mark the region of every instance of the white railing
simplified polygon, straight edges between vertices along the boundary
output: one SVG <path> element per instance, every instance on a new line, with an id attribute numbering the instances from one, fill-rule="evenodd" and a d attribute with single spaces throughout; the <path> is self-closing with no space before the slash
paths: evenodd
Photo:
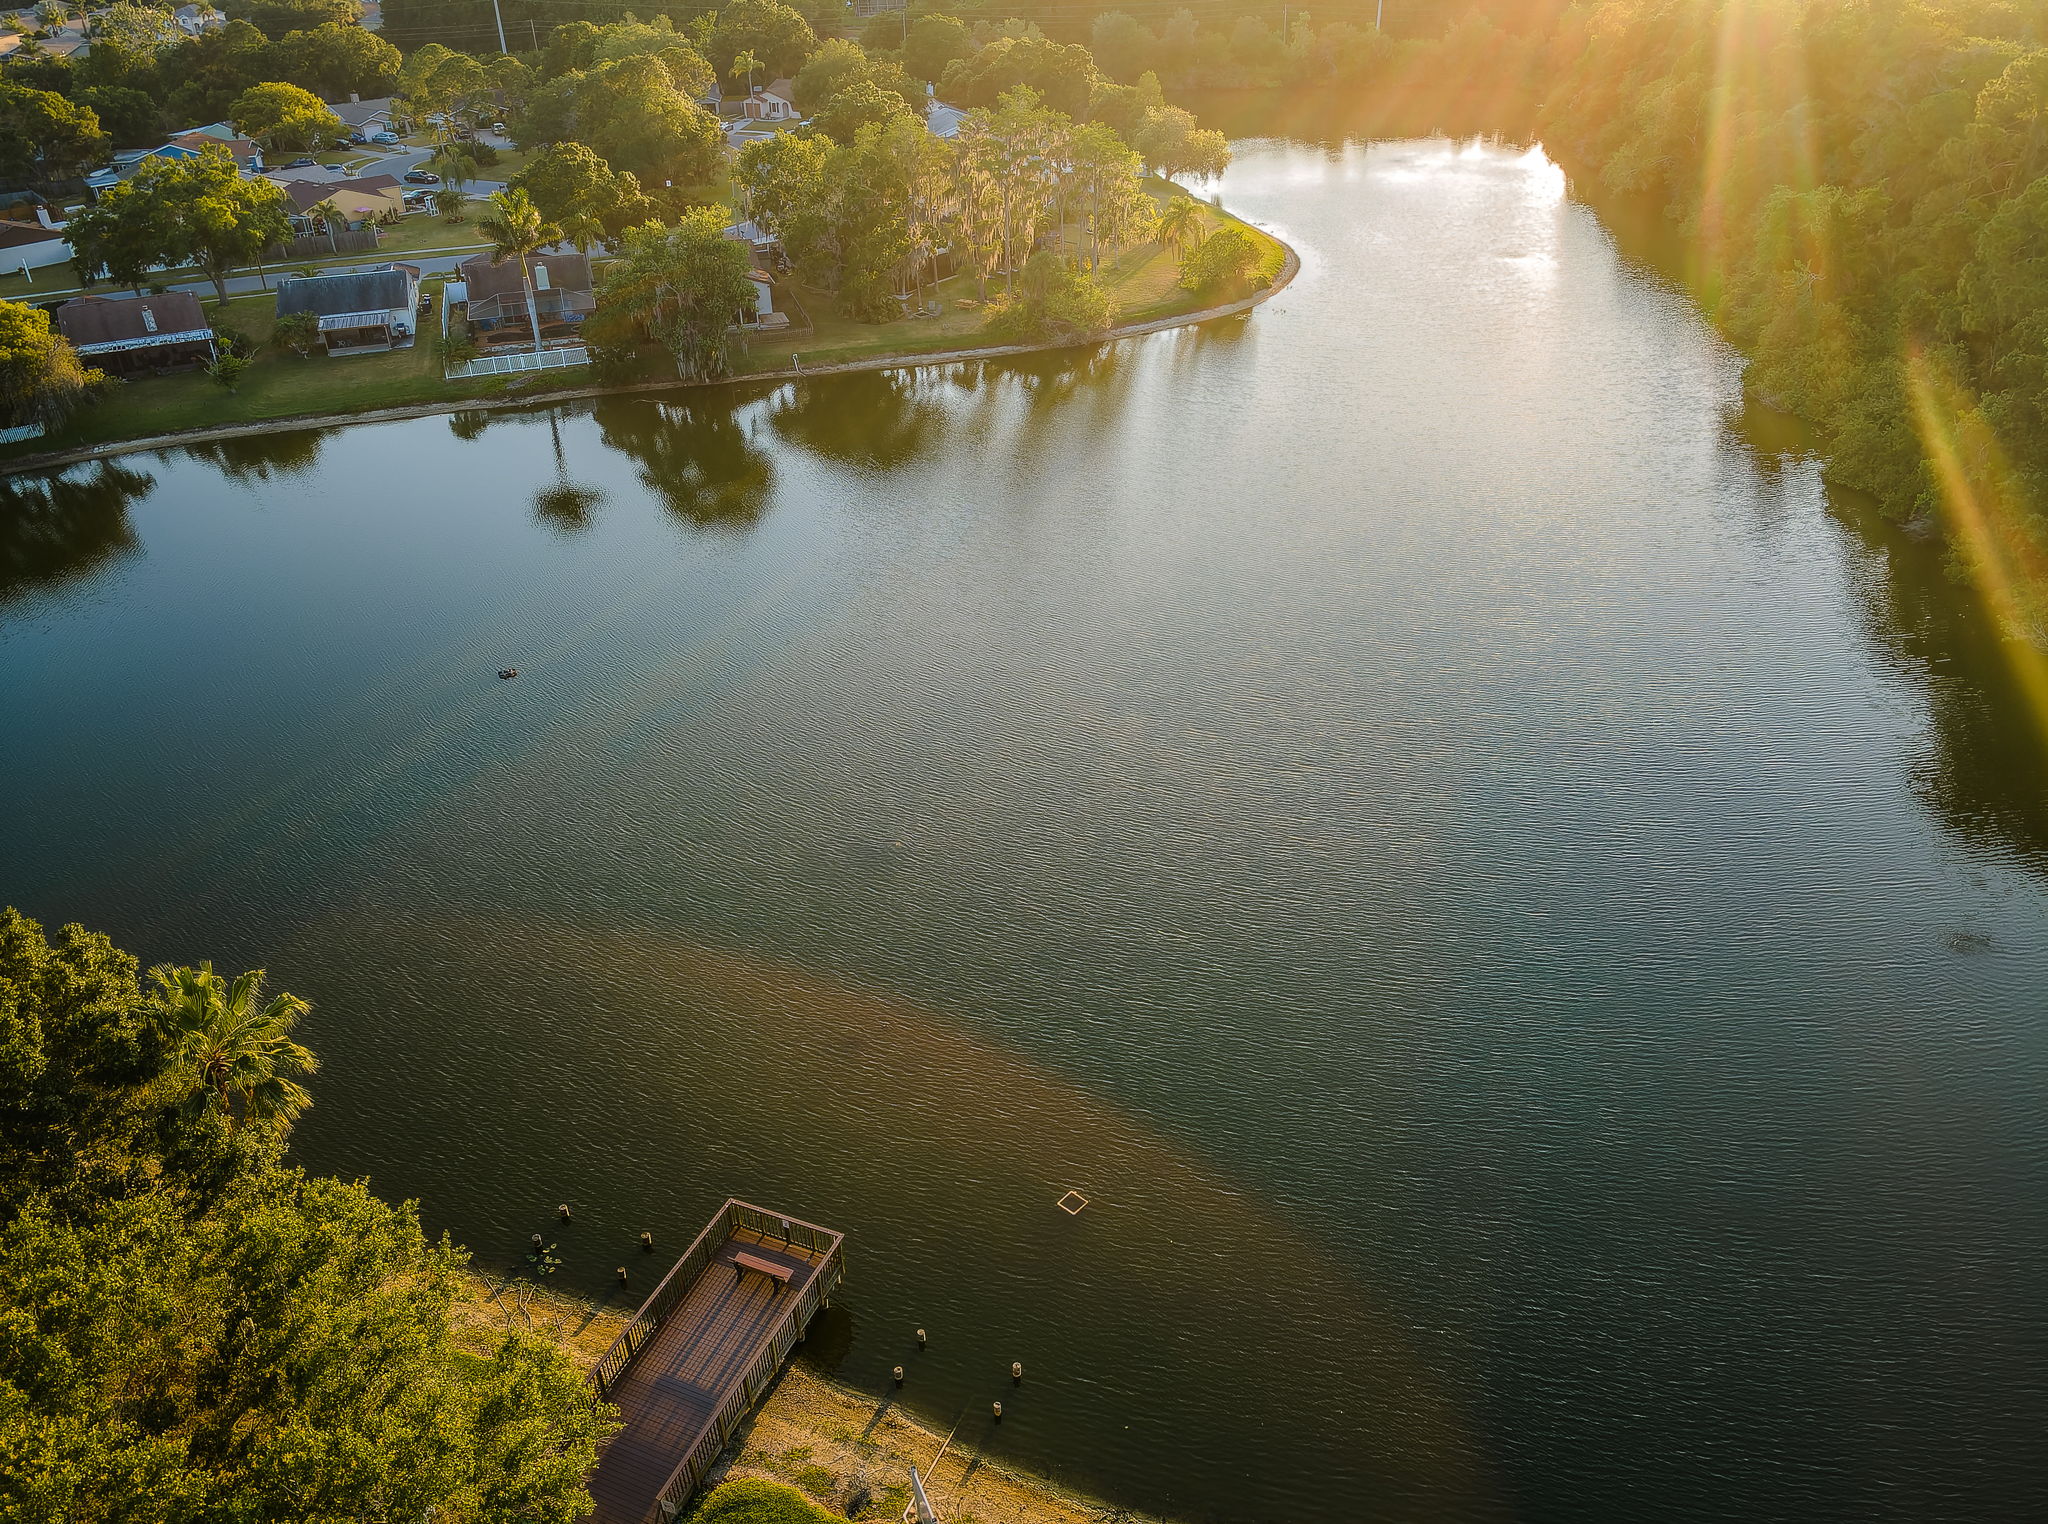
<path id="1" fill-rule="evenodd" d="M 484 355 L 470 361 L 451 365 L 446 370 L 446 379 L 466 379 L 523 372 L 564 369 L 589 363 L 587 347 L 576 345 L 538 351 L 524 350 L 514 353 Z"/>

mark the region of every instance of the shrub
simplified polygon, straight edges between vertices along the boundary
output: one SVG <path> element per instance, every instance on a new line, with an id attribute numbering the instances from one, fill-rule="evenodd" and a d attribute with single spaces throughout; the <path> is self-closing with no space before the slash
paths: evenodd
<path id="1" fill-rule="evenodd" d="M 990 336 L 1006 342 L 1030 342 L 1036 340 L 1069 341 L 1100 333 L 1109 328 L 1112 315 L 1110 300 L 1092 276 L 1076 269 L 1048 250 L 1033 254 L 1020 273 L 1016 291 L 990 304 L 990 314 L 985 327 Z"/>
<path id="2" fill-rule="evenodd" d="M 1208 236 L 1186 256 L 1181 263 L 1179 283 L 1185 288 L 1199 292 L 1219 291 L 1240 283 L 1258 260 L 1260 251 L 1252 237 L 1241 228 L 1225 227 Z"/>
<path id="3" fill-rule="evenodd" d="M 209 379 L 232 394 L 237 391 L 239 381 L 252 362 L 246 357 L 224 350 L 203 370 Z"/>
<path id="4" fill-rule="evenodd" d="M 271 338 L 273 345 L 285 349 L 302 358 L 309 356 L 319 337 L 319 319 L 314 313 L 301 311 L 282 315 L 276 319 Z"/>
<path id="5" fill-rule="evenodd" d="M 842 1524 L 841 1517 L 817 1505 L 793 1487 L 752 1477 L 727 1481 L 705 1497 L 693 1516 L 693 1524 Z"/>

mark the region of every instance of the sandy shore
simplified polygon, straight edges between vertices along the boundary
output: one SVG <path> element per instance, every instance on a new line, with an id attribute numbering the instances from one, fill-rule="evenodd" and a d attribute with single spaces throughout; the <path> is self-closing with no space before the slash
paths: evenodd
<path id="1" fill-rule="evenodd" d="M 796 1486 L 824 1505 L 858 1520 L 900 1520 L 907 1505 L 909 1467 L 927 1472 L 947 1439 L 906 1416 L 890 1401 L 875 1400 L 793 1363 L 785 1368 L 712 1476 L 712 1482 L 754 1475 Z M 980 1453 L 979 1432 L 974 1443 L 957 1439 L 927 1478 L 928 1495 L 947 1524 L 1153 1524 L 1145 1517 L 1066 1493 L 1048 1481 L 992 1463 Z M 512 1327 L 554 1339 L 580 1366 L 592 1366 L 628 1323 L 636 1307 L 598 1306 L 525 1281 L 471 1274 L 455 1309 L 455 1320 L 470 1351 L 485 1355 Z"/>

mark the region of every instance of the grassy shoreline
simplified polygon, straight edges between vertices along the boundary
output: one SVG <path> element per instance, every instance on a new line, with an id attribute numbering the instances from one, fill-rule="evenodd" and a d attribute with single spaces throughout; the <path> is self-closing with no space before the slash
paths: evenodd
<path id="1" fill-rule="evenodd" d="M 1106 1515 L 1105 1505 L 988 1457 L 994 1427 L 986 1415 L 961 1425 L 935 1470 L 930 1467 L 948 1438 L 903 1413 L 890 1396 L 880 1400 L 792 1361 L 779 1373 L 705 1488 L 734 1477 L 759 1477 L 797 1487 L 822 1505 L 861 1521 L 899 1520 L 908 1501 L 908 1471 L 913 1463 L 926 1473 L 931 1497 L 952 1524 L 1094 1524 Z M 472 1269 L 463 1275 L 453 1319 L 470 1354 L 485 1358 L 511 1328 L 552 1340 L 583 1368 L 593 1365 L 632 1318 L 638 1303 L 589 1302 L 516 1276 L 501 1278 Z M 1140 1515 L 1118 1511 L 1129 1524 L 1156 1524 Z"/>
<path id="2" fill-rule="evenodd" d="M 232 395 L 197 373 L 133 381 L 50 436 L 0 447 L 0 474 L 57 468 L 85 460 L 247 433 L 290 422 L 315 427 L 457 411 L 470 407 L 515 406 L 688 385 L 673 378 L 560 386 L 559 375 L 446 381 L 433 343 L 439 316 L 412 348 L 371 355 L 300 359 L 269 348 L 275 297 L 260 293 L 233 298 L 215 313 L 215 321 L 241 333 L 257 347 L 257 357 Z M 855 323 L 808 301 L 816 328 L 801 336 L 757 340 L 731 376 L 715 384 L 1010 355 L 1066 347 L 1071 343 L 994 344 L 982 332 L 983 314 L 953 304 L 973 283 L 955 276 L 940 315 L 873 325 Z M 1088 345 L 1228 314 L 1260 302 L 1284 285 L 1297 265 L 1291 250 L 1271 235 L 1212 205 L 1217 225 L 1244 228 L 1261 247 L 1256 273 L 1271 283 L 1241 300 L 1215 304 L 1177 285 L 1174 256 L 1158 244 L 1143 245 L 1106 264 L 1100 275 L 1118 309 L 1110 332 L 1081 342 Z M 439 297 L 439 280 L 430 276 L 422 287 Z"/>

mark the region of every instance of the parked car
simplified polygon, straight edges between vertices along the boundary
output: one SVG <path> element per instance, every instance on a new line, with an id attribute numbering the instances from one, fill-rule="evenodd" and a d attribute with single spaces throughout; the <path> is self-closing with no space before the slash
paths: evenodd
<path id="1" fill-rule="evenodd" d="M 428 172 L 415 169 L 405 173 L 402 177 L 405 182 L 416 185 L 425 186 L 438 186 L 441 182 L 440 177 Z"/>
<path id="2" fill-rule="evenodd" d="M 495 133 L 501 136 L 506 135 L 508 131 L 507 124 L 502 121 L 491 123 L 491 130 Z"/>
<path id="3" fill-rule="evenodd" d="M 350 132 L 343 137 L 342 141 L 345 145 L 354 146 L 364 146 L 371 140 L 360 132 Z"/>
<path id="4" fill-rule="evenodd" d="M 317 161 L 313 156 L 302 155 L 288 162 L 284 167 L 289 168 L 297 168 L 312 167 L 316 165 Z"/>
<path id="5" fill-rule="evenodd" d="M 381 131 L 371 136 L 371 141 L 379 144 L 394 145 L 402 142 L 400 135 L 390 131 Z"/>

